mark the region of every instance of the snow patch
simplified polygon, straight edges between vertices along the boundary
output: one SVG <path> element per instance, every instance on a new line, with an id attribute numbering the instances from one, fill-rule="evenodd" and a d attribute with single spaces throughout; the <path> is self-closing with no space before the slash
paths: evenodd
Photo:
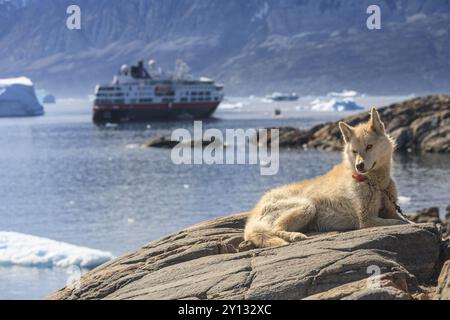
<path id="1" fill-rule="evenodd" d="M 418 21 L 423 20 L 427 18 L 427 15 L 423 13 L 419 13 L 410 16 L 406 18 L 406 22 L 409 23 L 414 23 Z"/>
<path id="2" fill-rule="evenodd" d="M 29 86 L 33 86 L 33 84 L 31 80 L 29 78 L 25 77 L 17 77 L 19 78 L 14 78 L 0 79 L 0 86 L 8 86 L 17 84 L 20 85 Z"/>
<path id="3" fill-rule="evenodd" d="M 251 20 L 253 22 L 257 20 L 263 19 L 268 15 L 269 9 L 269 4 L 266 2 L 264 2 L 264 5 L 258 9 L 258 10 L 254 15 Z"/>
<path id="4" fill-rule="evenodd" d="M 17 265 L 29 267 L 69 267 L 75 265 L 84 268 L 93 268 L 108 261 L 114 257 L 111 253 L 79 246 L 35 236 L 13 232 L 0 232 L 0 265 Z"/>

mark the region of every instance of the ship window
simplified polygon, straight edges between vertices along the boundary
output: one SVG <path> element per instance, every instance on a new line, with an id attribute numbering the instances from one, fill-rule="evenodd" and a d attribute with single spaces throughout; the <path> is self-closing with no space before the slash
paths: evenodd
<path id="1" fill-rule="evenodd" d="M 204 92 L 199 92 L 199 95 L 204 95 Z"/>
<path id="2" fill-rule="evenodd" d="M 186 98 L 181 98 L 180 102 L 181 101 L 182 102 L 186 102 L 189 100 Z"/>
<path id="3" fill-rule="evenodd" d="M 175 95 L 175 92 L 171 87 L 167 86 L 157 86 L 155 89 L 155 95 L 158 96 L 167 96 L 171 97 Z"/>
<path id="4" fill-rule="evenodd" d="M 197 94 L 197 92 L 191 92 L 192 97 L 193 96 L 196 96 Z"/>

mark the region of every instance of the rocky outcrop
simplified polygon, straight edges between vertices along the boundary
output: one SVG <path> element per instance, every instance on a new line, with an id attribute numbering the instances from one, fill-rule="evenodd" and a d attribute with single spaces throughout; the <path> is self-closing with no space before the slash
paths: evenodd
<path id="1" fill-rule="evenodd" d="M 435 292 L 434 286 L 442 265 L 442 241 L 438 227 L 433 224 L 422 224 L 375 228 L 339 233 L 312 235 L 310 239 L 282 247 L 239 252 L 235 249 L 243 239 L 243 229 L 247 214 L 237 214 L 202 223 L 149 244 L 134 252 L 105 264 L 83 276 L 77 285 L 64 288 L 50 295 L 48 299 L 376 299 L 430 299 Z M 447 291 L 443 288 L 440 295 Z"/>
<path id="2" fill-rule="evenodd" d="M 182 141 L 172 140 L 171 137 L 163 136 L 158 136 L 142 144 L 142 147 L 147 148 L 154 148 L 171 149 L 180 144 L 181 141 L 182 146 L 187 146 L 191 148 L 196 146 L 200 146 L 204 147 L 214 143 L 215 145 L 224 146 L 223 142 L 219 140 L 215 140 L 214 136 L 211 140 L 196 140 Z"/>
<path id="3" fill-rule="evenodd" d="M 450 153 L 450 96 L 442 95 L 435 95 L 433 96 L 421 97 L 379 109 L 380 114 L 386 126 L 387 131 L 397 140 L 397 150 L 416 152 Z M 337 121 L 332 123 L 320 124 L 306 131 L 301 130 L 289 127 L 280 128 L 280 147 L 291 148 L 312 148 L 324 150 L 342 150 L 342 140 Z M 356 125 L 369 119 L 369 112 L 363 112 L 344 119 L 342 120 L 352 125 Z"/>
<path id="4" fill-rule="evenodd" d="M 433 297 L 437 300 L 450 300 L 450 260 L 448 260 L 443 267 L 440 275 L 438 281 L 437 289 L 436 290 L 436 295 Z"/>
<path id="5" fill-rule="evenodd" d="M 409 219 L 414 222 L 419 223 L 433 223 L 438 225 L 441 231 L 444 238 L 450 238 L 450 205 L 447 208 L 447 213 L 444 219 L 440 218 L 439 208 L 436 207 L 420 210 L 416 213 L 410 214 Z"/>

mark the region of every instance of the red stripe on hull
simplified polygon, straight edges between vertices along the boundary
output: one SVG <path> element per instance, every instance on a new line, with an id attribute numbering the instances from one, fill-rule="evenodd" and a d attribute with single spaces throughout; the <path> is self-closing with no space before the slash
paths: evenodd
<path id="1" fill-rule="evenodd" d="M 142 104 L 134 104 L 112 105 L 104 105 L 100 104 L 94 105 L 93 110 L 96 111 L 114 111 L 119 110 L 130 111 L 134 110 L 141 111 L 147 110 L 150 111 L 154 110 L 155 111 L 159 110 L 163 111 L 174 110 L 183 110 L 187 111 L 192 110 L 204 110 L 215 109 L 221 102 L 193 102 L 191 103 L 164 103 Z"/>

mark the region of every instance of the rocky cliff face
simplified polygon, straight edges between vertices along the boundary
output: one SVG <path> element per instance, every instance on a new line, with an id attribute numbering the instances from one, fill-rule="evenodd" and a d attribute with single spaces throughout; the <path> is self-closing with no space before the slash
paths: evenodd
<path id="1" fill-rule="evenodd" d="M 65 92 L 90 92 L 97 81 L 108 81 L 121 64 L 152 57 L 165 66 L 172 66 L 176 58 L 182 58 L 190 64 L 195 73 L 208 75 L 224 82 L 230 93 L 264 93 L 275 90 L 296 90 L 302 93 L 321 93 L 349 88 L 368 93 L 404 93 L 446 90 L 450 85 L 450 41 L 450 5 L 449 1 L 423 0 L 376 1 L 362 0 L 288 0 L 272 1 L 250 0 L 246 1 L 194 0 L 77 0 L 82 10 L 82 30 L 70 31 L 65 28 L 66 9 L 72 2 L 68 0 L 1 0 L 0 5 L 0 67 L 4 76 L 27 75 L 48 88 Z M 369 31 L 366 27 L 366 8 L 372 4 L 379 4 L 382 10 L 382 31 Z"/>

